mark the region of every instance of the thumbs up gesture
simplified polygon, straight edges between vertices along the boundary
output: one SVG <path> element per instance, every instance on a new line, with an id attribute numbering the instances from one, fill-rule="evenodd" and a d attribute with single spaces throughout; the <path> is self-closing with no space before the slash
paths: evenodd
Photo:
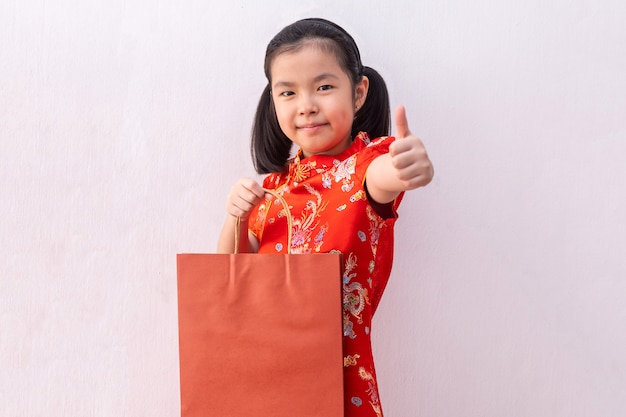
<path id="1" fill-rule="evenodd" d="M 405 190 L 414 189 L 428 184 L 432 179 L 434 174 L 434 170 L 425 148 L 421 140 L 410 132 L 407 121 L 405 108 L 402 106 L 398 106 L 395 111 L 396 139 L 389 147 L 389 154 L 391 158 L 391 164 L 396 174 L 397 179 L 401 182 Z"/>

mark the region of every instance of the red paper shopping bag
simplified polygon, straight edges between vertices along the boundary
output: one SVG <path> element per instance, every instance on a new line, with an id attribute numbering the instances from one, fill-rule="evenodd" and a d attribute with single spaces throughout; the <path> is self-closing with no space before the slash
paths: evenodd
<path id="1" fill-rule="evenodd" d="M 343 417 L 341 280 L 340 275 L 341 259 L 339 254 L 286 255 L 270 254 L 178 254 L 177 258 L 180 362 L 181 416 L 250 417 Z"/>

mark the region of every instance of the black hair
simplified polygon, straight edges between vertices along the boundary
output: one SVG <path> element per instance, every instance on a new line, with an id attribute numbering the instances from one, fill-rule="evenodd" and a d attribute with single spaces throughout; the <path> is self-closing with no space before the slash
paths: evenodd
<path id="1" fill-rule="evenodd" d="M 305 42 L 311 40 L 320 41 L 320 46 L 335 54 L 339 64 L 349 77 L 354 88 L 361 81 L 363 76 L 367 76 L 369 80 L 369 89 L 364 104 L 355 114 L 351 134 L 353 138 L 361 131 L 367 132 L 372 138 L 388 135 L 390 131 L 390 110 L 389 97 L 386 85 L 380 74 L 371 68 L 363 66 L 358 48 L 353 38 L 342 28 L 336 24 L 327 20 L 318 18 L 308 18 L 296 22 L 283 28 L 268 44 L 265 55 L 264 70 L 268 83 L 260 98 L 254 120 L 251 143 L 251 154 L 256 171 L 260 174 L 284 171 L 290 155 L 292 143 L 279 126 L 271 92 L 271 65 L 275 57 L 284 52 L 295 51 L 302 47 Z"/>

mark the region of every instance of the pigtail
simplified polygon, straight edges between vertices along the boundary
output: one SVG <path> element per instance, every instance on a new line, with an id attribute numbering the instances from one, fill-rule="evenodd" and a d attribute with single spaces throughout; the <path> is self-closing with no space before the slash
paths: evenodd
<path id="1" fill-rule="evenodd" d="M 367 76 L 369 80 L 369 88 L 366 99 L 362 107 L 356 112 L 353 123 L 352 130 L 352 137 L 354 137 L 361 131 L 366 132 L 373 138 L 390 135 L 391 121 L 389 96 L 385 81 L 379 73 L 370 67 L 363 67 L 363 75 Z"/>
<path id="2" fill-rule="evenodd" d="M 284 171 L 290 155 L 292 143 L 280 128 L 274 107 L 269 83 L 265 88 L 259 101 L 254 119 L 251 142 L 251 153 L 254 166 L 258 174 L 265 174 Z"/>

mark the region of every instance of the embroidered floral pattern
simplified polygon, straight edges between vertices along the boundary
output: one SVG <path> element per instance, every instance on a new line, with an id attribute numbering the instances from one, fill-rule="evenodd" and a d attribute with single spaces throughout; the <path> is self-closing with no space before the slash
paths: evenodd
<path id="1" fill-rule="evenodd" d="M 372 409 L 376 412 L 377 416 L 382 416 L 382 412 L 380 406 L 378 392 L 376 386 L 375 379 L 370 372 L 366 371 L 364 367 L 359 367 L 359 376 L 365 381 L 367 381 L 368 387 L 366 391 L 370 398 L 369 402 L 372 407 Z"/>
<path id="2" fill-rule="evenodd" d="M 322 226 L 321 230 L 316 235 L 315 240 L 313 245 L 310 244 L 313 231 L 318 227 L 320 216 L 328 204 L 328 202 L 324 202 L 320 193 L 307 183 L 302 186 L 315 198 L 307 200 L 303 209 L 300 218 L 293 218 L 292 237 L 292 246 L 291 250 L 293 254 L 302 253 L 309 253 L 318 250 L 323 243 L 322 239 L 329 226 Z"/>
<path id="3" fill-rule="evenodd" d="M 356 318 L 359 324 L 363 323 L 362 313 L 367 302 L 369 304 L 367 289 L 364 288 L 360 282 L 351 282 L 357 274 L 353 271 L 357 265 L 357 257 L 351 252 L 344 265 L 343 285 L 344 335 L 357 337 L 353 333 L 353 324 L 350 322 L 352 317 Z"/>
<path id="4" fill-rule="evenodd" d="M 306 179 L 310 176 L 310 172 L 312 168 L 313 167 L 309 164 L 297 164 L 294 169 L 293 172 L 293 180 L 294 182 L 298 182 L 302 181 Z"/>

